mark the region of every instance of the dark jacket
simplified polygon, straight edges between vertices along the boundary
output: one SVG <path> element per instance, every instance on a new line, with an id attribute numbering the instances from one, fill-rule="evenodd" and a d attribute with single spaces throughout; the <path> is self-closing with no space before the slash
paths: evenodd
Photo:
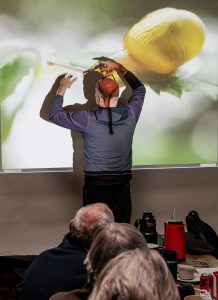
<path id="1" fill-rule="evenodd" d="M 17 285 L 16 289 L 17 293 L 17 300 L 48 300 L 51 295 L 58 292 L 67 291 L 83 287 L 86 282 L 87 276 L 86 268 L 83 263 L 86 256 L 86 252 L 75 237 L 68 233 L 64 238 L 62 243 L 58 247 L 44 251 L 37 257 L 26 271 L 23 279 L 21 283 Z"/>
<path id="2" fill-rule="evenodd" d="M 90 295 L 91 291 L 91 290 L 87 288 L 82 288 L 84 289 L 78 289 L 71 291 L 67 292 L 59 293 L 54 294 L 49 300 L 87 300 Z"/>

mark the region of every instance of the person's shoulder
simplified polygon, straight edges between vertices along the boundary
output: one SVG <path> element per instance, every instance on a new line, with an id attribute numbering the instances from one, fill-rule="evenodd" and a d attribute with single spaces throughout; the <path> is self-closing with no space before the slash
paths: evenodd
<path id="1" fill-rule="evenodd" d="M 50 297 L 49 300 L 71 300 L 75 298 L 72 298 L 72 296 L 71 292 L 59 292 L 55 294 Z"/>
<path id="2" fill-rule="evenodd" d="M 55 294 L 48 299 L 50 300 L 86 300 L 90 294 L 90 290 L 85 288 L 81 288 L 83 289 L 77 289 L 67 292 L 60 292 Z"/>
<path id="3" fill-rule="evenodd" d="M 69 233 L 67 234 L 66 234 L 60 244 L 55 247 L 47 249 L 43 251 L 39 254 L 37 258 L 40 259 L 45 258 L 43 257 L 48 257 L 54 254 L 55 254 L 61 250 L 65 249 L 63 248 L 70 249 L 71 249 L 74 244 L 76 244 L 76 243 L 72 237 L 71 239 L 71 234 Z"/>

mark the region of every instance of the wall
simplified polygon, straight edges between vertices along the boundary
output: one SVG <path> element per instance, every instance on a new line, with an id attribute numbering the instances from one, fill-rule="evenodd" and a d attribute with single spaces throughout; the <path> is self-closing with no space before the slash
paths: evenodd
<path id="1" fill-rule="evenodd" d="M 52 247 L 59 243 L 63 236 L 68 231 L 68 222 L 76 210 L 81 206 L 82 186 L 82 181 L 75 176 L 70 172 L 64 172 L 56 173 L 11 174 L 0 174 L 0 255 L 18 255 L 37 254 L 45 249 Z M 197 210 L 203 220 L 207 222 L 218 232 L 218 224 L 217 219 L 218 213 L 218 186 L 217 182 L 218 176 L 218 168 L 183 168 L 179 169 L 150 169 L 133 171 L 132 191 L 133 207 L 132 221 L 141 216 L 143 210 L 152 210 L 157 220 L 157 227 L 159 233 L 163 232 L 163 224 L 171 215 L 173 208 L 176 208 L 176 216 L 184 219 L 188 212 L 193 209 Z"/>

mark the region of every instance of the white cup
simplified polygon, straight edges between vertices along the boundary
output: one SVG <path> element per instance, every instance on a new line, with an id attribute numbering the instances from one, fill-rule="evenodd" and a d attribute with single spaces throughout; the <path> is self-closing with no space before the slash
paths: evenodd
<path id="1" fill-rule="evenodd" d="M 183 264 L 179 264 L 178 267 L 178 275 L 180 279 L 185 280 L 192 280 L 194 277 L 194 273 L 195 269 L 194 267 Z"/>

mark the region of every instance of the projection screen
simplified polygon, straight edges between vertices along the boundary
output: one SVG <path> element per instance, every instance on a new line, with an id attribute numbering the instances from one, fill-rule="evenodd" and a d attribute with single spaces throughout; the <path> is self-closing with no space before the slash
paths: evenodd
<path id="1" fill-rule="evenodd" d="M 93 57 L 102 56 L 113 58 L 124 64 L 142 80 L 147 90 L 143 109 L 135 132 L 133 144 L 133 167 L 151 167 L 191 165 L 217 165 L 218 150 L 217 146 L 218 126 L 218 44 L 217 40 L 218 20 L 218 2 L 214 0 L 205 1 L 201 0 L 183 1 L 106 0 L 67 0 L 63 1 L 53 0 L 22 0 L 18 1 L 0 1 L 0 80 L 1 122 L 1 170 L 51 170 L 72 168 L 77 149 L 74 144 L 78 143 L 82 150 L 81 138 L 68 130 L 54 125 L 39 116 L 47 94 L 58 76 L 70 71 L 79 78 L 65 96 L 64 106 L 79 104 L 81 108 L 86 107 L 87 99 L 84 93 L 84 80 L 83 71 L 94 66 Z M 143 49 L 137 50 L 138 41 L 129 41 L 129 35 L 134 38 L 134 27 L 143 40 Z M 173 67 L 164 69 L 167 58 Z M 128 32 L 133 27 L 133 34 Z M 173 61 L 180 61 L 179 66 Z M 120 94 L 125 88 L 121 86 Z M 193 26 L 198 26 L 197 32 Z M 146 21 L 141 20 L 146 16 Z"/>

